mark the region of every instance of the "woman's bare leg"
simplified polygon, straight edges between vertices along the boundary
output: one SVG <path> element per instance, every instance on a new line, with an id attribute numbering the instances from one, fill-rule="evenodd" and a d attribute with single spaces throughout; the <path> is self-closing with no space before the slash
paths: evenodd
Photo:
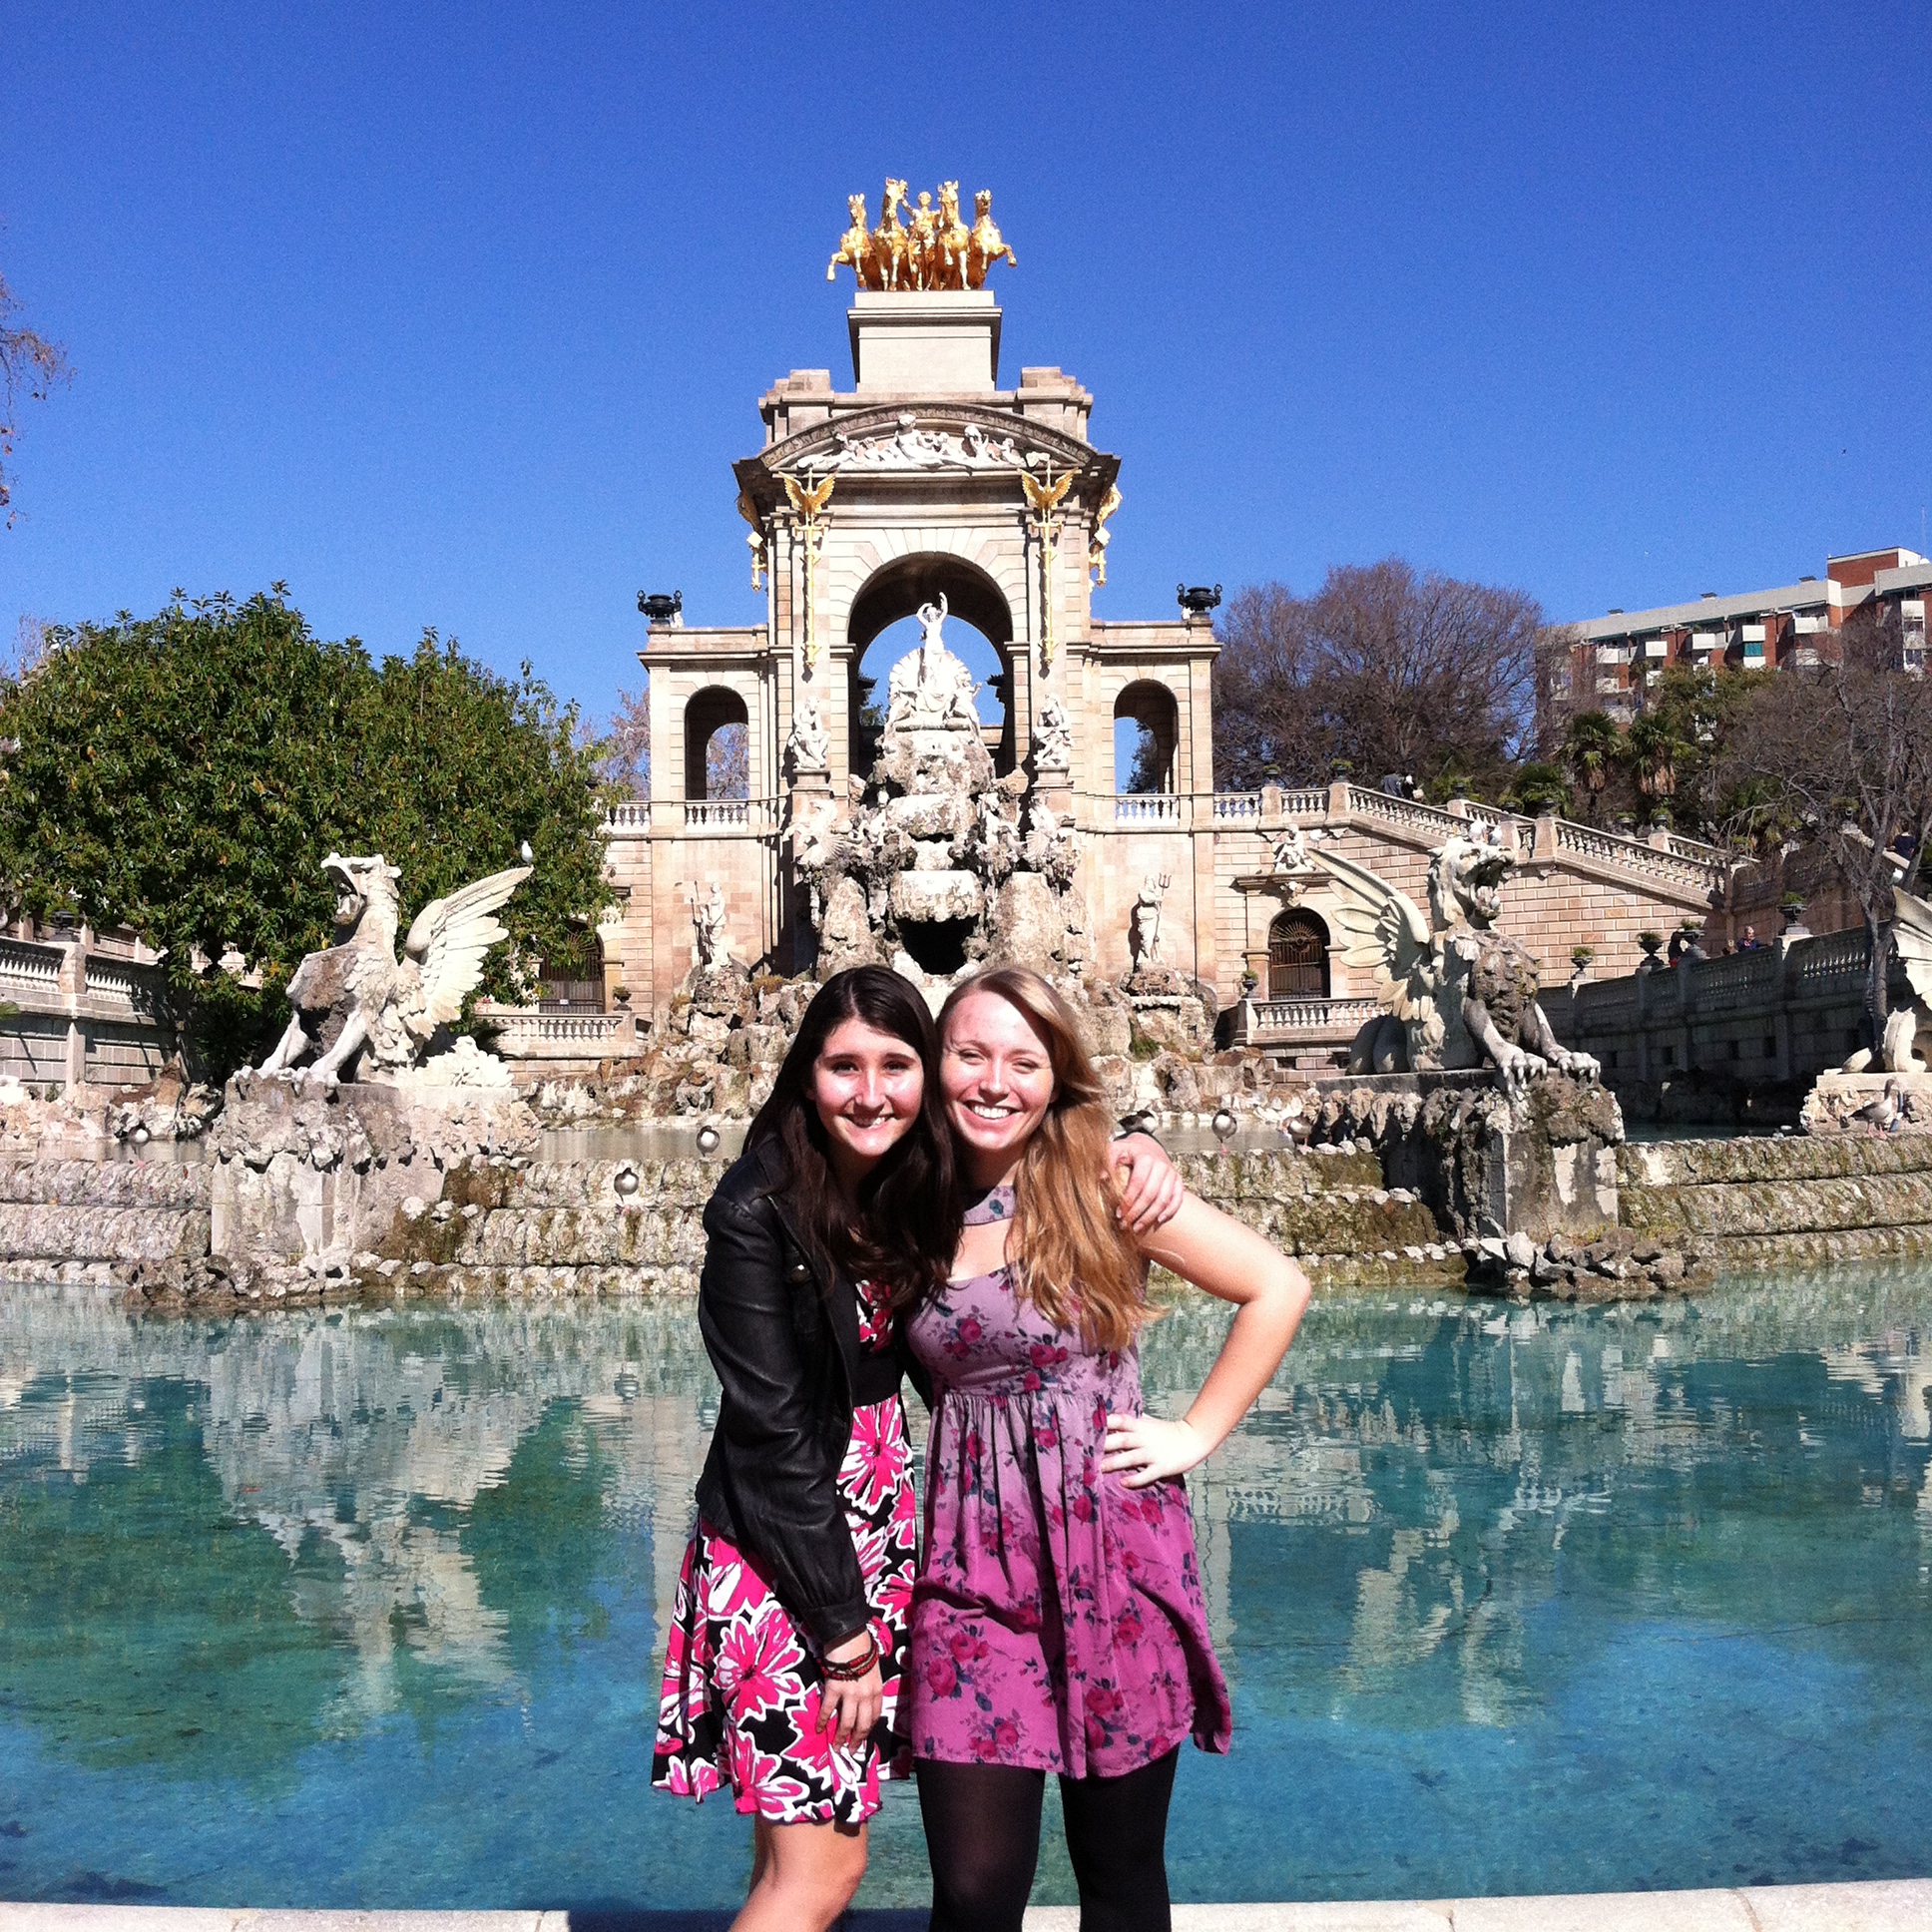
<path id="1" fill-rule="evenodd" d="M 850 1902 L 863 1875 L 867 1856 L 867 1826 L 826 1823 L 774 1824 L 761 1817 L 755 1821 L 752 1879 L 748 1900 L 732 1924 L 732 1932 L 827 1932 Z"/>

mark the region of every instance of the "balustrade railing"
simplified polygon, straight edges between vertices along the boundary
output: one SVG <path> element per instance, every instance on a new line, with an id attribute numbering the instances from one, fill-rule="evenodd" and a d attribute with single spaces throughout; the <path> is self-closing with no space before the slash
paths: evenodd
<path id="1" fill-rule="evenodd" d="M 629 1014 L 579 1014 L 521 1011 L 493 1011 L 487 1016 L 497 1031 L 498 1050 L 513 1058 L 538 1043 L 553 1044 L 564 1043 L 588 1045 L 613 1041 L 631 1023 Z"/>
<path id="2" fill-rule="evenodd" d="M 648 802 L 634 801 L 617 804 L 606 813 L 606 828 L 612 830 L 649 830 L 651 810 Z"/>
<path id="3" fill-rule="evenodd" d="M 1181 798 L 1175 794 L 1143 793 L 1139 794 L 1116 794 L 1114 801 L 1114 821 L 1118 824 L 1179 824 L 1181 820 Z"/>
<path id="4" fill-rule="evenodd" d="M 131 1011 L 144 1011 L 153 1004 L 154 985 L 148 977 L 122 962 L 88 955 L 85 965 L 85 986 L 87 996 L 93 999 L 124 1005 Z"/>
<path id="5" fill-rule="evenodd" d="M 1261 811 L 1261 801 L 1259 792 L 1225 792 L 1212 794 L 1212 817 L 1217 822 L 1258 821 Z"/>
<path id="6" fill-rule="evenodd" d="M 1370 787 L 1351 784 L 1347 789 L 1349 807 L 1358 814 L 1425 831 L 1438 839 L 1445 839 L 1462 826 L 1463 821 L 1442 808 Z"/>
<path id="7" fill-rule="evenodd" d="M 0 980 L 36 987 L 53 988 L 58 986 L 64 955 L 60 949 L 9 939 L 0 939 Z"/>
<path id="8" fill-rule="evenodd" d="M 1643 842 L 1560 818 L 1554 822 L 1558 852 L 1679 882 L 1706 892 L 1723 883 L 1722 862 L 1687 856 L 1671 849 L 1655 848 Z"/>
<path id="9" fill-rule="evenodd" d="M 1329 997 L 1310 997 L 1282 1000 L 1254 1000 L 1248 1003 L 1252 1018 L 1248 1035 L 1250 1041 L 1268 1037 L 1352 1034 L 1383 1010 L 1380 1002 L 1373 998 Z"/>
<path id="10" fill-rule="evenodd" d="M 722 799 L 699 801 L 694 799 L 684 803 L 685 824 L 688 829 L 747 828 L 752 822 L 753 801 Z"/>

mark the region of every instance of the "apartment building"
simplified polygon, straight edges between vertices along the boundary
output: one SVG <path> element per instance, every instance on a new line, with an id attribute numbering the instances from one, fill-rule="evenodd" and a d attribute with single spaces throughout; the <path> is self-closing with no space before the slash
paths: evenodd
<path id="1" fill-rule="evenodd" d="M 1729 595 L 1707 592 L 1692 601 L 1636 612 L 1617 610 L 1569 627 L 1570 641 L 1547 656 L 1538 684 L 1539 723 L 1556 725 L 1579 711 L 1602 710 L 1626 722 L 1643 709 L 1644 693 L 1670 664 L 1783 670 L 1838 661 L 1844 625 L 1859 611 L 1896 607 L 1902 669 L 1922 676 L 1926 664 L 1926 592 L 1932 584 L 1932 561 L 1908 549 L 1892 548 L 1828 558 L 1824 578 L 1807 575 L 1784 587 Z"/>

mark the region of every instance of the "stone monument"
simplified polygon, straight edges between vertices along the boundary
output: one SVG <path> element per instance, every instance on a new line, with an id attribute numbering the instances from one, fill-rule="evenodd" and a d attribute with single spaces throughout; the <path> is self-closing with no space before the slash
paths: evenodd
<path id="1" fill-rule="evenodd" d="M 381 856 L 331 853 L 322 868 L 336 888 L 335 944 L 304 957 L 289 984 L 290 1025 L 260 1068 L 236 1074 L 210 1144 L 215 1163 L 210 1195 L 212 1252 L 228 1270 L 304 1280 L 348 1277 L 356 1254 L 377 1248 L 409 1199 L 437 1199 L 443 1171 L 464 1161 L 528 1154 L 538 1138 L 535 1116 L 515 1095 L 504 1063 L 448 1030 L 480 981 L 486 951 L 508 935 L 494 915 L 529 873 L 527 864 L 498 872 L 422 908 L 396 953 L 399 872 Z"/>

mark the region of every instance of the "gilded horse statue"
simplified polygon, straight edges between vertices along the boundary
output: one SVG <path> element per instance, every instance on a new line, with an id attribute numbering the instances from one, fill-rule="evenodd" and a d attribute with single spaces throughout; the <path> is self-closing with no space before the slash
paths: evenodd
<path id="1" fill-rule="evenodd" d="M 935 237 L 935 254 L 931 285 L 948 289 L 959 289 L 967 286 L 971 233 L 960 219 L 958 182 L 943 182 L 939 188 L 939 217 Z"/>
<path id="2" fill-rule="evenodd" d="M 976 219 L 970 233 L 966 286 L 977 289 L 982 286 L 992 265 L 1003 258 L 1017 268 L 1017 258 L 990 216 L 991 190 L 980 190 L 975 197 Z"/>
<path id="3" fill-rule="evenodd" d="M 864 196 L 848 195 L 849 226 L 827 265 L 827 280 L 832 280 L 840 263 L 852 266 L 859 289 L 900 291 L 981 288 L 992 265 L 1000 259 L 1017 266 L 1017 258 L 991 218 L 991 191 L 980 190 L 975 197 L 976 220 L 970 229 L 962 222 L 957 181 L 940 183 L 936 209 L 931 192 L 921 192 L 908 227 L 902 219 L 909 199 L 905 180 L 886 180 L 879 224 L 867 232 Z"/>
<path id="4" fill-rule="evenodd" d="M 826 280 L 835 280 L 835 270 L 842 262 L 853 268 L 858 285 L 863 288 L 874 288 L 878 286 L 872 237 L 867 225 L 865 198 L 861 193 L 848 196 L 848 208 L 851 226 L 840 239 L 839 246 L 828 263 Z"/>
<path id="5" fill-rule="evenodd" d="M 913 286 L 909 272 L 909 238 L 900 221 L 900 213 L 906 198 L 907 189 L 905 181 L 889 179 L 885 181 L 881 220 L 872 233 L 872 271 L 877 278 L 865 285 L 881 289 L 892 290 Z"/>

